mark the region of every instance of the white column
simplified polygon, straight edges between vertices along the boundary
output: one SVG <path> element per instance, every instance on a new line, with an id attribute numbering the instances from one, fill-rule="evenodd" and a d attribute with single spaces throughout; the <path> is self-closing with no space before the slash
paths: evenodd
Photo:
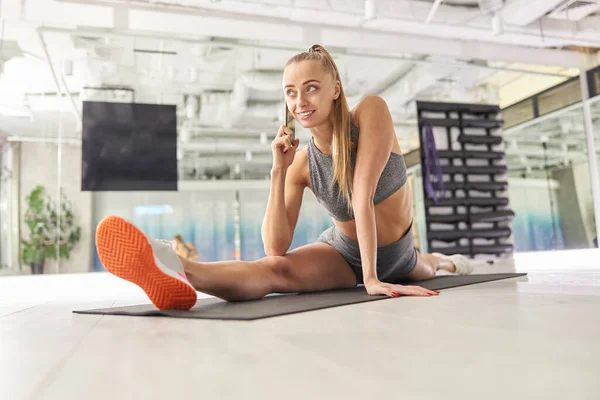
<path id="1" fill-rule="evenodd" d="M 584 121 L 584 125 L 587 148 L 587 153 L 589 164 L 590 179 L 592 192 L 592 196 L 594 208 L 596 238 L 600 232 L 600 180 L 597 163 L 595 140 L 594 136 L 591 112 L 589 101 L 589 91 L 587 75 L 587 70 L 581 67 L 580 72 L 580 80 L 582 95 L 582 101 Z"/>

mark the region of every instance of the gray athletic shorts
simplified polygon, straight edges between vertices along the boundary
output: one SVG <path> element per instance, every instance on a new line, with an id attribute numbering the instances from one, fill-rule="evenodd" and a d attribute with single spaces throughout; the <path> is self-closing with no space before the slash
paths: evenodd
<path id="1" fill-rule="evenodd" d="M 395 242 L 384 246 L 377 246 L 377 276 L 380 281 L 390 283 L 397 283 L 403 281 L 408 274 L 415 268 L 417 261 L 417 255 L 416 248 L 415 250 L 411 223 L 411 226 L 408 231 L 402 238 Z M 316 241 L 326 243 L 338 250 L 351 267 L 357 279 L 357 284 L 363 284 L 363 274 L 361 261 L 360 250 L 358 242 L 347 236 L 335 226 L 332 226 L 319 235 Z"/>

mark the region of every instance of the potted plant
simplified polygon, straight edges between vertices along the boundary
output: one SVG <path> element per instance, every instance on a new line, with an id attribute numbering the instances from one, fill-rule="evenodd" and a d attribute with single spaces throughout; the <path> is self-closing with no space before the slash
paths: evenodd
<path id="1" fill-rule="evenodd" d="M 57 245 L 58 247 L 58 257 L 68 259 L 72 250 L 80 240 L 81 228 L 74 223 L 74 216 L 71 204 L 61 191 L 60 212 L 60 219 L 54 202 L 46 194 L 43 186 L 38 184 L 26 198 L 28 207 L 25 213 L 24 219 L 30 231 L 29 238 L 22 240 L 22 259 L 24 263 L 31 266 L 32 274 L 43 274 L 45 259 L 57 259 Z"/>

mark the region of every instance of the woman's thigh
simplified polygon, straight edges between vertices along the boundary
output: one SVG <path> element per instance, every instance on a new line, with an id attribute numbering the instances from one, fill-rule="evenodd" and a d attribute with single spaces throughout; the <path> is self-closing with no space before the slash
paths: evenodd
<path id="1" fill-rule="evenodd" d="M 316 242 L 295 249 L 280 257 L 276 264 L 282 277 L 280 287 L 276 288 L 278 292 L 318 291 L 354 287 L 356 283 L 356 276 L 347 262 L 335 248 L 328 244 L 320 242 Z"/>

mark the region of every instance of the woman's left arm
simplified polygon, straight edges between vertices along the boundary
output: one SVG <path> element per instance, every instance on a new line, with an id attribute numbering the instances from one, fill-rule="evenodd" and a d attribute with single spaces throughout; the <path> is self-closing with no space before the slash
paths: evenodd
<path id="1" fill-rule="evenodd" d="M 356 107 L 355 116 L 360 132 L 355 162 L 352 192 L 352 202 L 361 257 L 363 276 L 365 286 L 379 283 L 376 270 L 377 248 L 377 236 L 374 203 L 374 196 L 381 174 L 387 163 L 396 137 L 391 115 L 387 105 L 383 99 L 377 96 L 368 96 Z"/>
<path id="2" fill-rule="evenodd" d="M 384 100 L 376 96 L 368 96 L 356 107 L 355 116 L 359 125 L 360 132 L 354 172 L 352 202 L 361 257 L 364 284 L 368 294 L 375 295 L 380 294 L 395 297 L 402 295 L 429 296 L 440 293 L 418 286 L 409 286 L 379 282 L 376 269 L 377 251 L 377 236 L 374 203 L 374 195 L 382 172 L 390 156 L 394 142 L 396 138 L 390 112 Z"/>

